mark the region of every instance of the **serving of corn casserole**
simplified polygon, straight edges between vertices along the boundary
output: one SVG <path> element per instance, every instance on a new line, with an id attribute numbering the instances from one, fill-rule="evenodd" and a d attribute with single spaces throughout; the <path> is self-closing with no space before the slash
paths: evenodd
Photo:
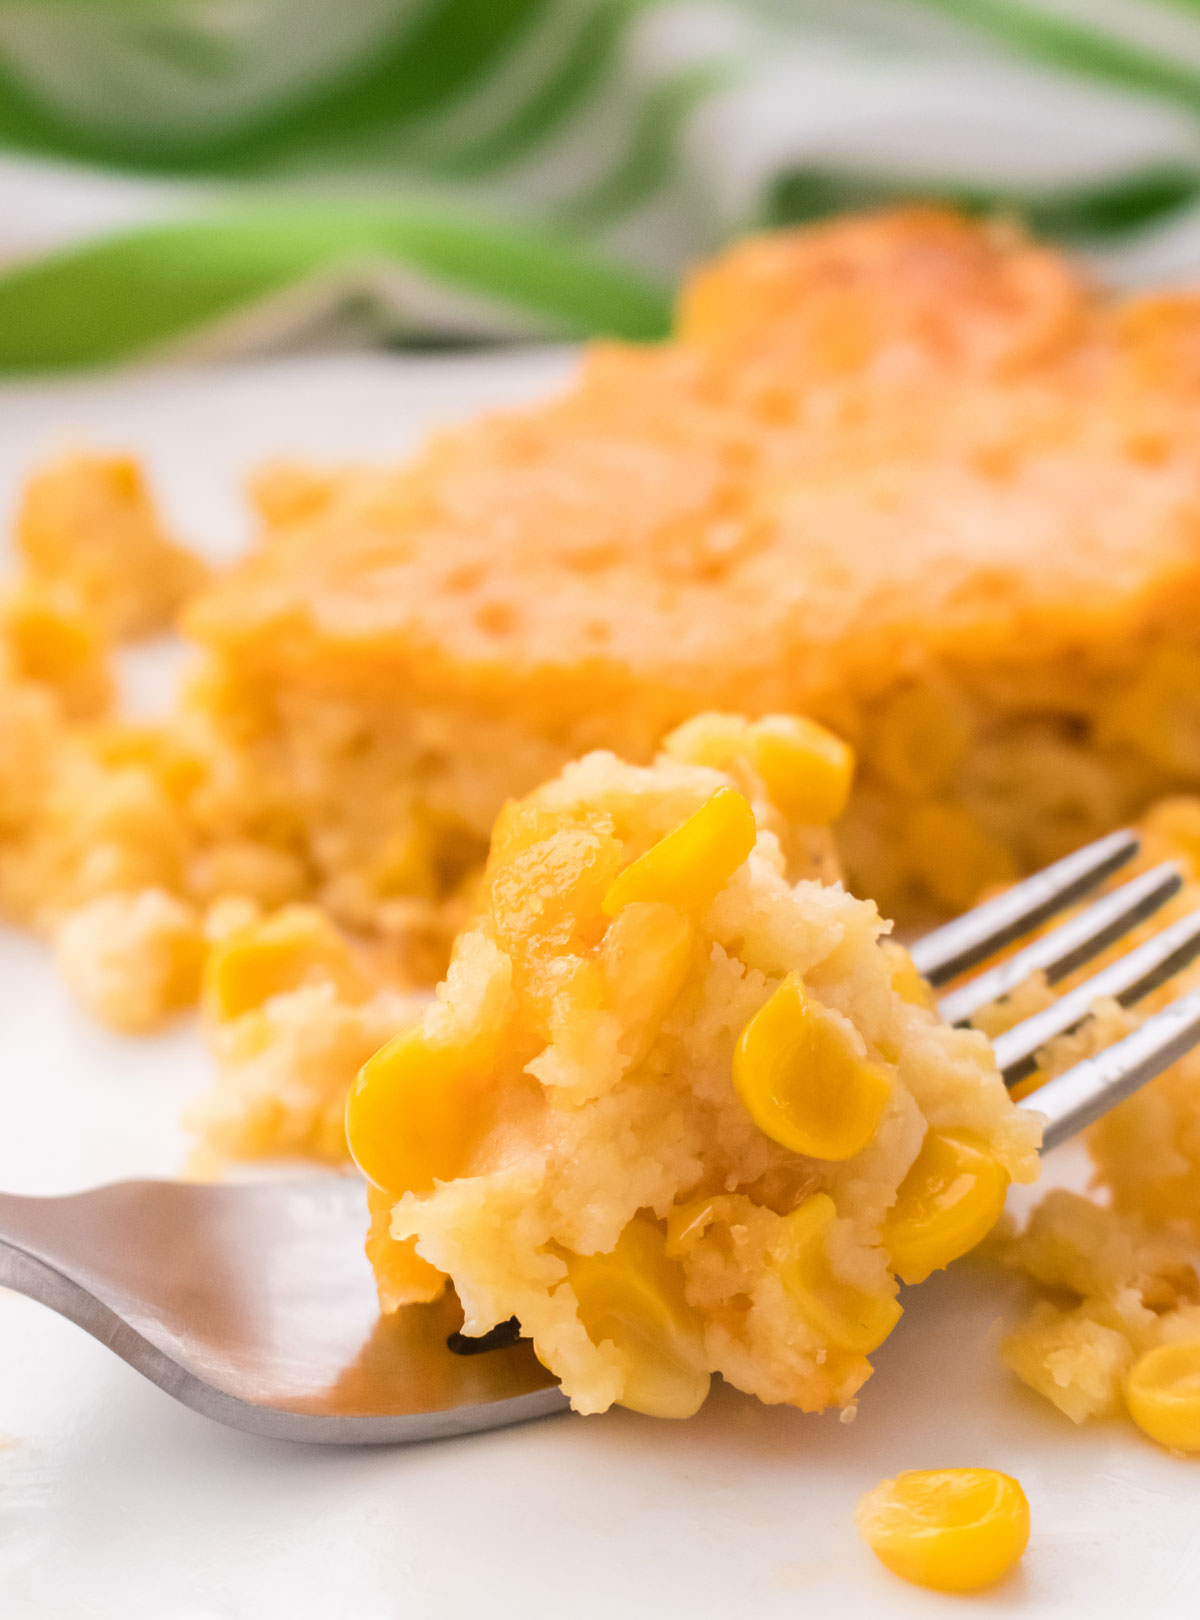
<path id="1" fill-rule="evenodd" d="M 435 1298 L 449 1276 L 475 1336 L 514 1316 L 580 1411 L 599 1411 L 616 1401 L 656 1416 L 688 1416 L 703 1403 L 713 1372 L 762 1399 L 812 1409 L 852 1405 L 875 1350 L 898 1320 L 897 1277 L 914 1284 L 976 1244 L 1000 1216 L 1009 1180 L 1034 1178 L 1039 1124 L 1010 1100 L 983 1035 L 949 1028 L 935 1014 L 904 950 L 888 942 L 877 910 L 831 881 L 822 827 L 849 787 L 847 749 L 807 721 L 699 716 L 671 735 L 653 764 L 635 767 L 596 751 L 502 813 L 493 835 L 478 914 L 457 940 L 448 975 L 429 1011 L 367 1062 L 349 1099 L 349 1146 L 375 1188 L 371 1252 L 386 1307 Z"/>
<path id="2" fill-rule="evenodd" d="M 747 242 L 696 273 L 682 295 L 673 339 L 656 347 L 595 346 L 562 396 L 443 434 L 407 466 L 329 473 L 278 468 L 258 486 L 263 528 L 247 561 L 192 603 L 185 621 L 205 656 L 189 705 L 237 779 L 247 833 L 300 852 L 326 905 L 351 927 L 420 937 L 478 864 L 499 806 L 595 746 L 644 763 L 667 731 L 701 709 L 811 714 L 856 746 L 861 772 L 840 835 L 851 886 L 903 921 L 946 912 L 1133 815 L 1157 796 L 1200 781 L 1200 567 L 1199 301 L 1187 295 L 1114 299 L 1094 292 L 1061 257 L 1008 231 L 928 209 L 853 219 Z"/>

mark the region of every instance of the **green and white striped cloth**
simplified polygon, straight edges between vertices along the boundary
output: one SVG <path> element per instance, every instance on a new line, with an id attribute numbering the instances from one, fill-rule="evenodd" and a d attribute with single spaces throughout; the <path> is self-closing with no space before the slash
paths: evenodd
<path id="1" fill-rule="evenodd" d="M 744 230 L 916 194 L 1012 211 L 1093 256 L 1106 273 L 1128 280 L 1200 278 L 1200 0 L 0 0 L 0 371 L 17 372 L 158 357 L 209 357 L 315 344 L 656 333 L 665 326 L 672 285 L 689 262 Z"/>

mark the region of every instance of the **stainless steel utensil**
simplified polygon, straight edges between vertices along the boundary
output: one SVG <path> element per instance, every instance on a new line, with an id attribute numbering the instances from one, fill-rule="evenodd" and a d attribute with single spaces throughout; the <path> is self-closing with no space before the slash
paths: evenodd
<path id="1" fill-rule="evenodd" d="M 454 1298 L 381 1317 L 363 1243 L 367 1217 L 364 1186 L 357 1178 L 332 1175 L 291 1182 L 227 1185 L 132 1180 L 61 1197 L 0 1196 L 0 1283 L 26 1294 L 75 1322 L 176 1399 L 221 1422 L 262 1435 L 306 1441 L 365 1444 L 440 1438 L 526 1420 L 567 1406 L 555 1382 L 522 1340 L 480 1353 L 454 1354 L 446 1344 L 462 1321 Z"/>

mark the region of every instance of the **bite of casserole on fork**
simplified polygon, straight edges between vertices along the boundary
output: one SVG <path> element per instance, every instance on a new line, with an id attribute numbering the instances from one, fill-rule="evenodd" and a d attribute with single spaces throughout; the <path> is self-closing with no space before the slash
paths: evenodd
<path id="1" fill-rule="evenodd" d="M 900 1310 L 897 1278 L 915 1283 L 975 1244 L 1000 1214 L 1008 1182 L 1035 1177 L 1039 1123 L 1011 1103 L 984 1036 L 946 1026 L 873 904 L 851 897 L 834 878 L 827 824 L 844 802 L 851 768 L 846 746 L 807 720 L 703 715 L 674 732 L 649 766 L 593 752 L 499 816 L 475 918 L 458 939 L 448 974 L 427 1014 L 368 1061 L 348 1101 L 349 1146 L 373 1185 L 372 1253 L 385 1306 L 435 1297 L 451 1278 L 464 1308 L 466 1333 L 478 1336 L 513 1316 L 581 1412 L 622 1404 L 654 1415 L 687 1416 L 703 1403 L 713 1372 L 765 1400 L 814 1409 L 851 1406 Z"/>

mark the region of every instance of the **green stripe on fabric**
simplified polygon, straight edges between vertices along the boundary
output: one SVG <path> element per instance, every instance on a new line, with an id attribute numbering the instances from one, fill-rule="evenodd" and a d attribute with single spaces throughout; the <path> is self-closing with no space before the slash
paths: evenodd
<path id="1" fill-rule="evenodd" d="M 1020 215 L 1033 231 L 1047 236 L 1098 242 L 1116 239 L 1158 223 L 1200 201 L 1200 170 L 1168 164 L 1094 183 L 1036 191 L 1018 191 L 1000 186 L 984 187 L 974 184 L 812 168 L 797 168 L 775 177 L 765 198 L 760 223 L 771 227 L 802 223 L 847 210 L 869 208 L 915 198 L 945 203 L 975 214 L 1005 212 Z"/>
<path id="2" fill-rule="evenodd" d="M 353 209 L 317 203 L 301 208 L 264 207 L 217 219 L 160 226 L 106 239 L 0 276 L 0 370 L 12 372 L 99 364 L 146 354 L 322 273 L 367 260 L 392 259 L 454 288 L 543 316 L 548 326 L 563 335 L 605 334 L 637 339 L 659 337 L 669 325 L 670 303 L 667 292 L 648 280 L 590 255 L 551 233 L 459 218 L 419 205 Z"/>
<path id="3" fill-rule="evenodd" d="M 958 22 L 987 33 L 1018 53 L 1077 75 L 1095 78 L 1127 89 L 1144 91 L 1179 102 L 1193 112 L 1200 111 L 1200 72 L 1105 33 L 1099 25 L 1093 27 L 1051 15 L 1012 0 L 916 0 L 920 4 L 945 13 Z"/>
<path id="4" fill-rule="evenodd" d="M 392 47 L 330 84 L 321 84 L 291 107 L 274 110 L 257 125 L 232 131 L 215 126 L 210 132 L 140 140 L 120 131 L 107 134 L 78 126 L 36 98 L 8 65 L 0 64 L 0 144 L 90 162 L 114 162 L 150 173 L 259 174 L 281 164 L 292 165 L 311 152 L 329 155 L 380 128 L 395 129 L 432 113 L 494 68 L 546 11 L 552 0 L 436 0 L 424 17 L 401 33 Z"/>
<path id="5" fill-rule="evenodd" d="M 565 121 L 611 69 L 625 30 L 634 16 L 658 0 L 611 0 L 592 11 L 556 72 L 537 89 L 533 96 L 513 113 L 506 124 L 492 132 L 484 143 L 433 160 L 431 170 L 441 176 L 476 179 L 518 160 Z"/>
<path id="6" fill-rule="evenodd" d="M 700 100 L 735 81 L 739 71 L 728 64 L 707 63 L 678 75 L 657 87 L 646 99 L 626 148 L 615 169 L 590 190 L 569 199 L 555 208 L 553 218 L 559 227 L 574 230 L 594 230 L 629 212 L 657 190 L 670 175 L 677 153 L 677 143 L 682 126 Z"/>

